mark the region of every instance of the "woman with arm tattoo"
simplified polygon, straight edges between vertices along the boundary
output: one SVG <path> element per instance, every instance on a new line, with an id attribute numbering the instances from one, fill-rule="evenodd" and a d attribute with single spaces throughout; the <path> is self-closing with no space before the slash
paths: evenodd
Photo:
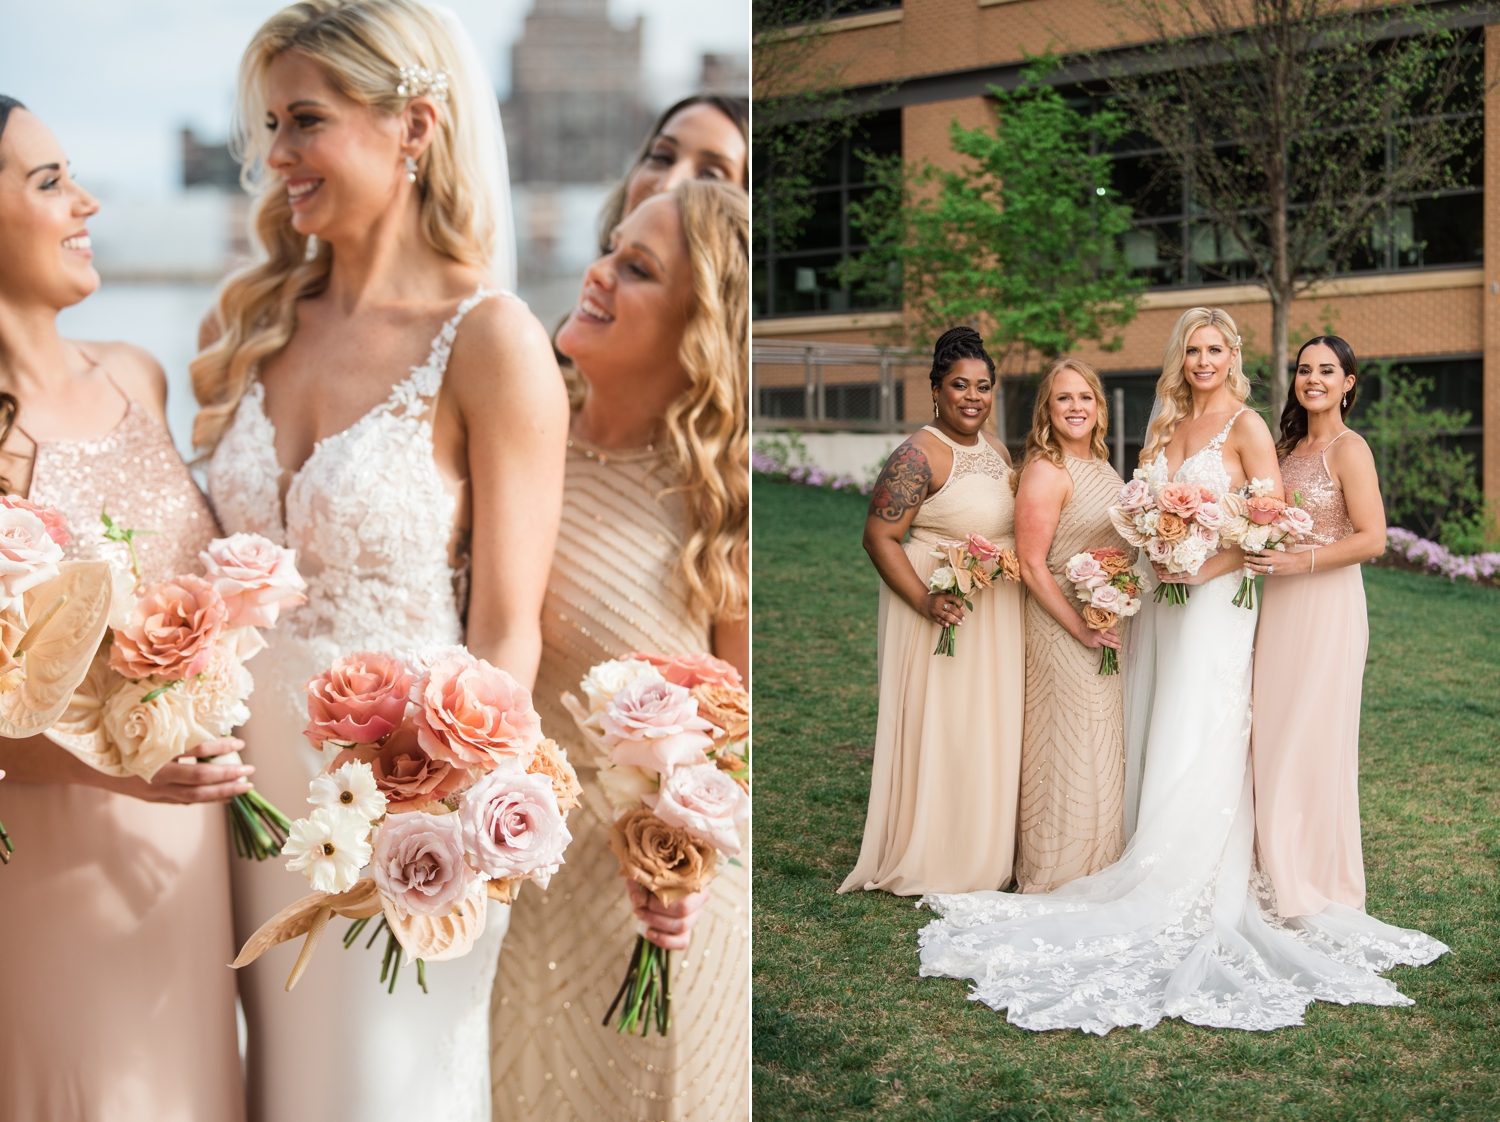
<path id="1" fill-rule="evenodd" d="M 1004 888 L 1012 878 L 1023 709 L 1025 654 L 1019 584 L 998 582 L 975 599 L 969 613 L 958 595 L 929 593 L 926 582 L 939 564 L 935 543 L 979 533 L 1000 548 L 1014 548 L 1009 456 L 1001 442 L 985 430 L 995 391 L 994 366 L 977 332 L 964 326 L 947 331 L 937 343 L 931 375 L 935 419 L 894 451 L 877 481 L 866 522 L 864 545 L 882 579 L 879 613 L 879 712 L 870 800 L 860 858 L 839 891 L 884 890 L 901 896 Z M 942 627 L 964 623 L 954 658 L 933 655 Z"/>

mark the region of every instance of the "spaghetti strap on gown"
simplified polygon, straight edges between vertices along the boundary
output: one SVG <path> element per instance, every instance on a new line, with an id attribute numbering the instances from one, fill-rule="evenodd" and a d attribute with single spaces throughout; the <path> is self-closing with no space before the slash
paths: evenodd
<path id="1" fill-rule="evenodd" d="M 0 1122 L 238 1122 L 244 1115 L 235 1015 L 235 978 L 226 965 L 235 954 L 230 907 L 230 859 L 223 806 L 158 804 L 79 785 L 30 785 L 0 781 L 0 817 L 15 840 L 16 852 L 0 880 Z M 63 550 L 70 559 L 103 559 L 129 566 L 125 544 L 102 539 L 101 509 L 126 527 L 151 531 L 135 541 L 143 579 L 148 583 L 199 570 L 198 554 L 218 534 L 213 516 L 167 433 L 143 406 L 127 398 L 126 414 L 113 431 L 98 439 L 38 443 L 29 498 L 65 514 L 74 540 Z"/>
<path id="2" fill-rule="evenodd" d="M 1362 683 L 1369 633 L 1361 566 L 1349 565 L 1329 570 L 1267 579 L 1262 597 L 1254 680 L 1255 705 L 1251 741 L 1255 791 L 1258 855 L 1275 891 L 1276 909 L 1282 916 L 1314 915 L 1334 903 L 1363 912 L 1365 902 L 1358 786 L 1358 754 Z M 1280 459 L 1286 494 L 1299 493 L 1315 527 L 1305 546 L 1328 546 L 1353 532 L 1343 494 L 1328 472 L 1324 453 Z"/>
<path id="3" fill-rule="evenodd" d="M 882 890 L 900 895 L 1004 888 L 1013 878 L 1025 680 L 1021 584 L 999 581 L 972 599 L 974 607 L 957 630 L 955 656 L 934 656 L 940 630 L 881 582 L 878 636 L 879 707 L 869 806 L 858 863 L 837 891 Z M 904 551 L 924 585 L 941 562 L 933 554 L 937 541 L 979 533 L 1001 548 L 1014 548 L 1014 502 L 1009 484 L 1010 467 L 982 435 L 976 447 L 962 447 L 931 426 L 926 428 L 953 449 L 953 468 L 946 482 L 918 510 Z"/>
<path id="4" fill-rule="evenodd" d="M 305 739 L 305 682 L 340 656 L 361 649 L 384 650 L 462 643 L 461 574 L 449 561 L 456 506 L 433 462 L 431 413 L 459 324 L 469 310 L 492 293 L 481 289 L 463 302 L 433 341 L 428 360 L 395 386 L 389 398 L 351 426 L 319 442 L 288 487 L 282 519 L 274 428 L 264 412 L 262 384 L 251 384 L 208 465 L 209 494 L 227 532 L 254 532 L 295 550 L 309 598 L 265 633 L 269 646 L 252 664 L 257 686 L 242 735 L 258 788 L 293 817 L 305 811 L 309 781 L 326 763 Z M 381 952 L 359 940 L 347 951 L 338 938 L 326 938 L 293 993 L 284 992 L 285 981 L 301 948 L 299 939 L 273 948 L 238 974 L 248 1030 L 247 1074 L 249 1113 L 254 1122 L 307 1118 L 327 1122 L 478 1122 L 490 1119 L 488 996 L 510 908 L 488 900 L 486 928 L 467 957 L 427 964 L 425 995 L 411 969 L 404 969 L 392 994 L 379 981 Z M 307 894 L 308 883 L 279 860 L 235 861 L 235 929 L 240 943 L 283 907 Z"/>
<path id="5" fill-rule="evenodd" d="M 1421 932 L 1390 926 L 1352 909 L 1333 905 L 1318 916 L 1283 918 L 1269 905 L 1264 878 L 1253 875 L 1254 814 L 1249 763 L 1251 660 L 1256 614 L 1232 604 L 1242 572 L 1233 570 L 1194 587 L 1185 606 L 1144 598 L 1125 652 L 1127 742 L 1145 746 L 1137 825 L 1119 862 L 1046 895 L 982 892 L 924 897 L 941 916 L 919 934 L 922 975 L 969 978 L 976 984 L 969 998 L 1006 1012 L 1009 1021 L 1027 1029 L 1077 1028 L 1102 1035 L 1119 1026 L 1153 1027 L 1165 1016 L 1223 1029 L 1268 1030 L 1301 1024 L 1306 1006 L 1314 1000 L 1391 1006 L 1413 1003 L 1380 973 L 1395 965 L 1429 963 L 1449 948 Z M 1234 419 L 1213 441 L 1185 460 L 1173 478 L 1224 494 L 1231 486 L 1221 451 Z M 1164 453 L 1149 468 L 1153 491 L 1168 481 Z"/>

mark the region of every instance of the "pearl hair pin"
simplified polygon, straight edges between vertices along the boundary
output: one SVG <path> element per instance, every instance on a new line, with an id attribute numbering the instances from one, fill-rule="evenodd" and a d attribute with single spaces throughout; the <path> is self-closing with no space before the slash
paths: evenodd
<path id="1" fill-rule="evenodd" d="M 400 80 L 396 90 L 398 96 L 407 97 L 430 96 L 440 102 L 446 102 L 448 98 L 451 74 L 447 69 L 432 70 L 422 66 L 402 66 L 399 71 Z"/>

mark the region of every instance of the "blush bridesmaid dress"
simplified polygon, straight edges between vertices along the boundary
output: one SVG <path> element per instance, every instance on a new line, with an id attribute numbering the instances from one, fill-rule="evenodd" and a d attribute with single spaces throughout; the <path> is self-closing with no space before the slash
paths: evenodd
<path id="1" fill-rule="evenodd" d="M 1359 565 L 1348 566 L 1265 580 L 1255 650 L 1251 750 L 1253 763 L 1257 845 L 1262 865 L 1274 887 L 1278 914 L 1285 917 L 1316 915 L 1332 903 L 1363 911 L 1365 902 L 1358 787 L 1358 747 L 1363 673 L 1368 644 L 1367 604 Z M 1353 532 L 1343 494 L 1328 472 L 1325 452 L 1307 456 L 1288 455 L 1279 460 L 1287 496 L 1300 492 L 1302 506 L 1313 518 L 1314 532 L 1302 547 L 1328 546 Z"/>
<path id="2" fill-rule="evenodd" d="M 238 1122 L 245 1118 L 236 1025 L 229 857 L 224 806 L 156 804 L 80 785 L 32 785 L 0 781 L 0 815 L 16 844 L 15 857 L 0 872 L 0 1122 Z M 29 498 L 65 514 L 74 540 L 63 550 L 69 558 L 130 562 L 124 544 L 102 539 L 101 509 L 125 527 L 153 531 L 135 539 L 143 579 L 148 583 L 200 570 L 198 555 L 218 533 L 214 517 L 165 430 L 140 403 L 125 397 L 124 418 L 103 438 L 37 443 Z"/>

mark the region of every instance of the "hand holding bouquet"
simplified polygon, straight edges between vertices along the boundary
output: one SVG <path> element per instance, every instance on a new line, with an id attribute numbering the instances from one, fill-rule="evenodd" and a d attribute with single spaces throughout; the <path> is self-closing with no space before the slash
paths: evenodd
<path id="1" fill-rule="evenodd" d="M 205 576 L 183 575 L 138 588 L 133 570 L 112 570 L 113 596 L 108 615 L 109 631 L 48 737 L 100 772 L 118 777 L 137 776 L 149 782 L 161 768 L 207 743 L 225 738 L 250 716 L 245 703 L 255 684 L 243 663 L 266 646 L 257 629 L 274 625 L 281 609 L 303 603 L 305 584 L 295 568 L 294 553 L 258 535 L 238 534 L 214 540 L 200 556 Z M 260 860 L 279 852 L 290 821 L 254 790 L 230 799 L 231 823 L 238 854 Z M 127 543 L 140 531 L 122 530 L 104 513 L 106 536 Z M 239 763 L 236 752 L 215 760 Z"/>
<path id="2" fill-rule="evenodd" d="M 1213 491 L 1189 483 L 1166 483 L 1156 486 L 1149 470 L 1140 467 L 1124 487 L 1108 513 L 1112 524 L 1128 544 L 1142 549 L 1148 560 L 1174 574 L 1196 575 L 1204 562 L 1218 550 L 1219 532 L 1226 518 Z M 1186 584 L 1162 581 L 1158 586 L 1153 599 L 1180 605 L 1185 603 L 1189 594 Z"/>
<path id="3" fill-rule="evenodd" d="M 635 654 L 592 667 L 580 685 L 589 705 L 567 692 L 562 698 L 584 738 L 597 752 L 601 785 L 617 816 L 608 843 L 620 862 L 621 874 L 669 905 L 706 889 L 723 862 L 737 862 L 750 814 L 748 753 L 749 699 L 733 666 L 706 654 L 667 658 L 657 655 Z M 647 1033 L 653 1023 L 663 1036 L 670 1028 L 670 951 L 644 938 L 639 936 L 622 984 L 603 1021 L 606 1025 L 624 1002 L 618 1031 Z"/>
<path id="4" fill-rule="evenodd" d="M 941 540 L 932 555 L 948 563 L 937 568 L 929 578 L 927 586 L 930 593 L 951 593 L 959 596 L 968 611 L 973 611 L 973 605 L 970 596 L 993 585 L 998 580 L 1019 581 L 1019 566 L 1014 550 L 998 548 L 980 535 L 970 533 L 964 541 Z M 955 625 L 949 624 L 943 627 L 934 655 L 955 655 Z"/>
<path id="5" fill-rule="evenodd" d="M 1251 479 L 1240 493 L 1226 496 L 1224 504 L 1227 517 L 1222 532 L 1223 540 L 1238 546 L 1247 553 L 1259 553 L 1267 550 L 1285 552 L 1288 546 L 1312 533 L 1313 519 L 1300 505 L 1300 493 L 1294 494 L 1292 505 L 1274 497 L 1275 484 L 1271 480 Z M 1246 572 L 1232 603 L 1250 610 L 1255 607 L 1254 575 Z"/>
<path id="6" fill-rule="evenodd" d="M 335 912 L 355 920 L 343 940 L 347 950 L 378 913 L 382 918 L 365 946 L 386 934 L 380 979 L 392 993 L 405 957 L 416 961 L 418 983 L 426 993 L 425 963 L 464 956 L 486 928 L 486 897 L 509 905 L 525 879 L 546 887 L 572 839 L 566 827 L 567 811 L 578 806 L 581 787 L 561 748 L 545 738 L 529 692 L 508 674 L 458 647 L 422 651 L 405 658 L 391 653 L 362 651 L 341 657 L 307 684 L 309 723 L 303 734 L 330 762 L 308 788 L 312 814 L 292 824 L 284 852 L 289 870 L 302 872 L 316 892 L 272 917 L 246 944 L 233 965 L 245 966 L 271 946 L 304 933 L 307 937 L 286 988 L 290 990 L 304 971 L 327 922 Z"/>
<path id="7" fill-rule="evenodd" d="M 1086 626 L 1092 630 L 1103 632 L 1115 626 L 1119 619 L 1134 616 L 1141 607 L 1139 583 L 1131 572 L 1129 556 L 1122 550 L 1107 547 L 1086 551 L 1069 558 L 1064 574 L 1075 587 L 1075 595 L 1085 603 L 1081 613 Z M 1118 657 L 1115 648 L 1103 646 L 1099 674 L 1110 675 L 1118 673 Z"/>

